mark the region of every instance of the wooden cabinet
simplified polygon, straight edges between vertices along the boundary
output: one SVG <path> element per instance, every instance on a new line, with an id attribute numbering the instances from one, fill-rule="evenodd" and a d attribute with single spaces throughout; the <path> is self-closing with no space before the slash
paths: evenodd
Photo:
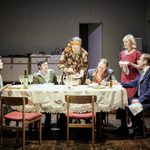
<path id="1" fill-rule="evenodd" d="M 23 75 L 24 71 L 24 70 L 28 70 L 28 57 L 5 57 L 1 60 L 3 60 L 4 66 L 3 70 L 1 71 L 2 77 L 4 82 L 11 82 L 15 81 L 17 82 L 19 81 L 18 77 L 20 76 L 18 75 Z"/>
<path id="2" fill-rule="evenodd" d="M 61 72 L 58 68 L 58 64 L 60 57 L 60 55 L 44 55 L 40 56 L 36 55 L 38 56 L 24 57 L 3 57 L 4 68 L 3 69 L 1 72 L 2 77 L 4 82 L 10 82 L 10 83 L 14 81 L 19 82 L 19 75 L 23 75 L 24 74 L 24 70 L 27 70 L 29 74 L 31 74 L 35 73 L 38 69 L 37 63 L 41 60 L 46 59 L 48 61 L 49 67 L 49 68 L 54 70 L 57 76 L 61 74 Z"/>

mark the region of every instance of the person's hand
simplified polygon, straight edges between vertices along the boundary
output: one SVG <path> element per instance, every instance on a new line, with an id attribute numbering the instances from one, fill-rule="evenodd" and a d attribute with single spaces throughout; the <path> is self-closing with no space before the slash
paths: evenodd
<path id="1" fill-rule="evenodd" d="M 80 70 L 80 77 L 83 77 L 84 75 L 84 71 L 82 70 Z"/>
<path id="2" fill-rule="evenodd" d="M 10 84 L 8 84 L 6 85 L 1 88 L 1 92 L 3 92 L 5 90 L 10 89 L 12 85 Z"/>
<path id="3" fill-rule="evenodd" d="M 72 75 L 72 77 L 77 79 L 78 78 L 79 79 L 80 78 L 80 74 L 78 73 L 74 73 L 76 74 Z"/>
<path id="4" fill-rule="evenodd" d="M 4 86 L 2 91 L 4 95 L 7 94 L 5 95 L 11 96 L 12 92 L 11 86 L 13 85 L 10 84 L 8 84 Z"/>
<path id="5" fill-rule="evenodd" d="M 67 71 L 69 73 L 74 73 L 73 69 L 72 68 L 68 68 Z"/>
<path id="6" fill-rule="evenodd" d="M 107 86 L 108 84 L 108 82 L 103 80 L 100 82 L 100 85 Z"/>
<path id="7" fill-rule="evenodd" d="M 9 88 L 9 90 L 12 86 L 12 84 L 8 84 L 7 83 L 6 88 Z"/>
<path id="8" fill-rule="evenodd" d="M 89 85 L 90 84 L 93 82 L 89 79 L 87 79 L 86 78 L 85 83 Z"/>
<path id="9" fill-rule="evenodd" d="M 133 99 L 132 102 L 132 104 L 136 103 L 140 103 L 141 102 L 137 99 Z"/>
<path id="10" fill-rule="evenodd" d="M 121 85 L 121 83 L 120 82 L 116 80 L 112 80 L 114 85 Z"/>

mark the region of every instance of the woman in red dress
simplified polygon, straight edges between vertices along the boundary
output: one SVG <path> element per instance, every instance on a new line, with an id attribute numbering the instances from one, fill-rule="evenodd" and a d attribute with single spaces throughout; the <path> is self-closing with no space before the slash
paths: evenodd
<path id="1" fill-rule="evenodd" d="M 137 77 L 139 73 L 138 69 L 141 67 L 137 65 L 137 61 L 138 61 L 141 55 L 141 52 L 137 50 L 136 49 L 136 42 L 134 36 L 130 34 L 126 35 L 123 39 L 123 42 L 125 50 L 121 51 L 119 56 L 120 58 L 120 62 L 119 62 L 121 69 L 122 67 L 121 82 L 129 82 L 133 80 Z M 137 88 L 126 88 L 128 96 L 129 97 L 133 97 L 137 91 Z"/>

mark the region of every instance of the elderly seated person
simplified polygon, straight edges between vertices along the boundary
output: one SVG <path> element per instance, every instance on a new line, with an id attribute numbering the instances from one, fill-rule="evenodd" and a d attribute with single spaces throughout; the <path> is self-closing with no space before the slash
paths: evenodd
<path id="1" fill-rule="evenodd" d="M 86 84 L 97 83 L 102 85 L 106 85 L 104 86 L 108 85 L 108 82 L 112 79 L 115 84 L 118 83 L 116 80 L 115 76 L 113 75 L 114 71 L 113 70 L 109 68 L 109 64 L 107 59 L 102 58 L 98 64 L 98 66 L 94 69 L 90 69 L 88 70 L 85 82 Z M 106 113 L 104 111 L 102 114 L 102 119 L 105 120 Z"/>
<path id="2" fill-rule="evenodd" d="M 86 80 L 85 82 L 86 84 L 97 83 L 103 85 L 107 85 L 109 80 L 111 79 L 115 82 L 117 82 L 115 76 L 113 75 L 114 71 L 113 70 L 109 68 L 109 64 L 107 59 L 102 58 L 98 64 L 98 66 L 97 67 L 93 69 L 89 69 L 86 76 Z"/>

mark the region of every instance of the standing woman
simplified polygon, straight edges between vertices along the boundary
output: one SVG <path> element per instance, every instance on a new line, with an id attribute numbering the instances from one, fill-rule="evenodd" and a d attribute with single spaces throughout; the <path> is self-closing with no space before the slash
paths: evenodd
<path id="1" fill-rule="evenodd" d="M 134 36 L 130 34 L 126 35 L 123 39 L 124 49 L 126 49 L 121 52 L 120 53 L 119 58 L 120 56 L 120 61 L 119 63 L 122 70 L 121 78 L 121 82 L 126 82 L 126 83 L 131 81 L 135 79 L 138 75 L 139 73 L 138 69 L 141 67 L 137 64 L 137 62 L 139 59 L 141 55 L 140 50 L 139 52 L 136 48 L 136 42 Z M 128 97 L 132 97 L 136 94 L 137 90 L 136 86 L 135 88 L 126 88 L 128 96 Z"/>
<path id="2" fill-rule="evenodd" d="M 82 83 L 84 83 L 85 77 L 88 67 L 88 55 L 87 51 L 83 48 L 82 47 L 82 42 L 81 38 L 77 37 L 73 37 L 69 42 L 67 46 L 62 53 L 58 64 L 58 67 L 62 72 L 64 76 L 70 75 L 72 76 L 76 76 L 79 80 L 79 84 Z M 64 119 L 66 122 L 66 116 L 63 114 L 61 114 L 59 122 L 59 125 L 61 129 L 62 135 L 66 135 L 63 133 L 66 133 L 66 126 L 64 122 Z"/>
<path id="3" fill-rule="evenodd" d="M 61 55 L 60 62 L 59 60 L 58 68 L 62 71 L 64 75 L 74 75 L 78 77 L 81 77 L 81 81 L 85 76 L 87 71 L 88 65 L 88 55 L 87 51 L 83 48 L 82 47 L 82 42 L 81 38 L 77 37 L 73 37 L 70 41 L 68 45 L 64 50 Z"/>

